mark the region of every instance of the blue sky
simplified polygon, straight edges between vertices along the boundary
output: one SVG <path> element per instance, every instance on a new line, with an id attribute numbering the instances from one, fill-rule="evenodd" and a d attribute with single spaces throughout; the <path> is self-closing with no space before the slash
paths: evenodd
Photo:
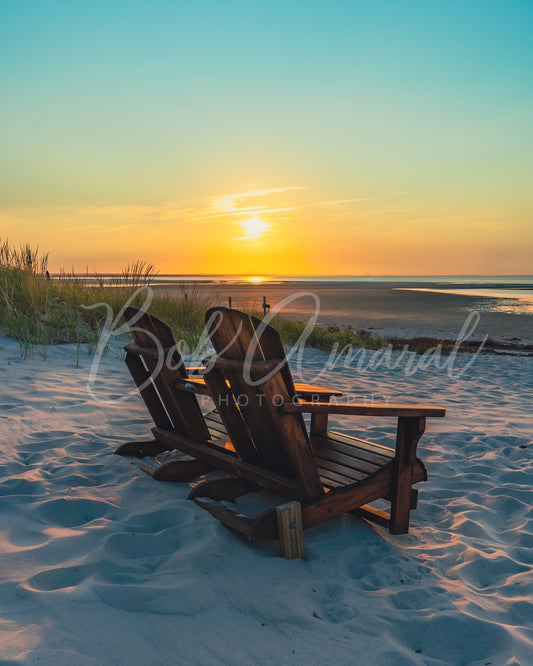
<path id="1" fill-rule="evenodd" d="M 109 234 L 118 221 L 105 215 L 111 205 L 125 213 L 118 226 L 132 229 L 138 241 L 126 249 L 137 256 L 147 247 L 154 262 L 172 263 L 172 258 L 150 240 L 153 233 L 163 233 L 158 216 L 163 208 L 202 210 L 218 197 L 257 189 L 302 188 L 297 202 L 289 189 L 286 200 L 263 202 L 264 207 L 308 208 L 280 224 L 269 218 L 272 231 L 313 231 L 305 251 L 312 259 L 303 271 L 327 273 L 339 262 L 344 273 L 386 271 L 399 238 L 429 233 L 433 246 L 446 230 L 463 237 L 446 271 L 442 255 L 435 256 L 443 272 L 491 272 L 491 262 L 505 258 L 494 272 L 527 272 L 527 252 L 533 249 L 531 230 L 532 196 L 531 192 L 533 92 L 532 2 L 199 2 L 33 2 L 0 0 L 0 83 L 2 88 L 0 149 L 2 236 L 40 242 L 61 260 L 72 257 L 85 264 L 98 264 L 97 243 L 85 242 L 86 260 L 77 244 L 80 236 L 67 231 L 85 222 Z M 364 247 L 380 260 L 363 262 L 362 250 L 351 263 L 344 247 L 359 240 L 368 226 L 376 228 L 376 243 Z M 312 210 L 313 202 L 353 200 L 372 202 L 356 209 Z M 412 264 L 414 253 L 405 264 L 390 263 L 390 272 L 427 272 L 428 263 Z M 320 266 L 321 227 L 325 222 L 331 231 L 326 263 Z M 186 216 L 177 216 L 171 233 L 178 239 L 193 224 Z M 266 266 L 279 256 L 279 249 L 265 247 L 254 255 Z M 142 223 L 131 212 L 131 206 L 149 207 Z M 101 210 L 90 220 L 79 215 L 88 208 Z M 205 243 L 205 225 L 199 226 L 196 244 Z M 424 255 L 431 246 L 421 243 L 418 255 Z M 192 235 L 187 250 L 198 249 Z"/>

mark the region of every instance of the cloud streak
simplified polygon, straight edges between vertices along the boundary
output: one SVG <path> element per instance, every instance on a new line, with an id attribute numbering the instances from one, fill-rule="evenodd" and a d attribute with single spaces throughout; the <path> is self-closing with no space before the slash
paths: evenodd
<path id="1" fill-rule="evenodd" d="M 209 224 L 222 219 L 230 223 L 239 223 L 243 216 L 263 215 L 268 216 L 316 207 L 330 207 L 349 211 L 350 205 L 366 201 L 363 197 L 310 202 L 308 203 L 298 202 L 290 206 L 284 198 L 277 195 L 306 190 L 306 186 L 290 185 L 265 188 L 255 188 L 227 194 L 220 194 L 198 198 L 178 201 L 169 201 L 154 205 L 141 205 L 104 202 L 85 206 L 62 206 L 11 208 L 0 209 L 0 219 L 31 219 L 37 213 L 58 223 L 63 232 L 93 229 L 106 232 L 146 229 L 156 226 L 160 228 L 168 228 L 182 224 Z M 271 205 L 276 197 L 280 205 Z M 283 216 L 283 220 L 290 220 L 291 216 Z M 251 238 L 245 235 L 242 239 Z"/>
<path id="2" fill-rule="evenodd" d="M 283 193 L 289 191 L 302 190 L 307 188 L 301 186 L 282 186 L 284 187 L 279 187 L 259 189 L 252 189 L 248 191 L 234 194 L 228 194 L 219 196 L 213 199 L 212 203 L 212 207 L 215 212 L 234 212 L 242 209 L 242 207 L 237 207 L 237 203 L 250 197 L 265 196 L 269 196 L 273 194 Z"/>

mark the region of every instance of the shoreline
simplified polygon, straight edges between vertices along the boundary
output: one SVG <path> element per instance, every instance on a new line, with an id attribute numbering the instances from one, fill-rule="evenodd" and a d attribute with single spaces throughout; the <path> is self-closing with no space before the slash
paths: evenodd
<path id="1" fill-rule="evenodd" d="M 477 346 L 487 336 L 488 351 L 533 354 L 533 314 L 520 311 L 520 303 L 506 303 L 515 299 L 503 297 L 499 299 L 488 296 L 405 289 L 397 282 L 367 285 L 348 283 L 327 284 L 315 282 L 284 284 L 194 284 L 175 286 L 151 285 L 155 295 L 167 295 L 171 298 L 183 297 L 185 293 L 206 303 L 206 308 L 215 305 L 228 305 L 231 296 L 231 306 L 237 309 L 251 309 L 260 311 L 265 297 L 272 313 L 275 309 L 280 317 L 305 321 L 317 313 L 317 324 L 324 327 L 337 327 L 363 331 L 407 344 L 418 338 L 439 342 L 452 341 L 457 338 L 472 312 L 479 312 L 479 322 L 467 339 Z M 505 301 L 508 311 L 495 311 L 496 306 Z"/>

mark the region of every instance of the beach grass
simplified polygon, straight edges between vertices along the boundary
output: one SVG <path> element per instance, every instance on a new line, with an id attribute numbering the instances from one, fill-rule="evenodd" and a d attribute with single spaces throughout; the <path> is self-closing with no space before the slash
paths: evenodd
<path id="1" fill-rule="evenodd" d="M 382 347 L 386 342 L 382 337 L 372 335 L 365 331 L 333 326 L 324 327 L 315 325 L 308 334 L 305 330 L 308 323 L 279 317 L 275 317 L 270 323 L 280 334 L 285 344 L 292 346 L 302 344 L 321 350 L 330 352 L 334 348 L 340 352 L 352 348 L 364 347 L 375 349 Z"/>
<path id="2" fill-rule="evenodd" d="M 2 332 L 17 339 L 20 344 L 22 356 L 30 355 L 36 346 L 45 350 L 47 345 L 61 343 L 88 343 L 92 348 L 96 344 L 103 326 L 111 313 L 115 318 L 127 303 L 139 307 L 143 305 L 145 297 L 141 292 L 135 295 L 141 286 L 149 285 L 157 274 L 153 265 L 139 260 L 133 262 L 111 281 L 106 281 L 103 276 L 93 275 L 90 282 L 62 271 L 57 278 L 47 279 L 47 254 L 41 254 L 26 244 L 16 248 L 4 240 L 0 245 L 0 327 Z M 206 305 L 189 290 L 186 296 L 171 299 L 160 295 L 151 302 L 150 312 L 168 322 L 178 336 L 192 348 L 196 345 L 202 331 Z"/>
<path id="3" fill-rule="evenodd" d="M 18 340 L 22 357 L 28 357 L 38 347 L 45 356 L 47 345 L 62 343 L 88 343 L 90 352 L 95 348 L 104 324 L 111 314 L 115 319 L 127 303 L 137 307 L 143 307 L 146 296 L 139 288 L 150 284 L 158 273 L 153 265 L 141 260 L 134 261 L 111 280 L 97 274 L 83 279 L 63 271 L 56 277 L 50 278 L 47 272 L 48 256 L 26 244 L 16 247 L 3 240 L 0 244 L 0 328 L 2 332 Z M 183 351 L 201 353 L 206 350 L 200 348 L 203 337 L 205 311 L 214 303 L 208 294 L 199 292 L 193 284 L 183 284 L 177 295 L 155 294 L 148 308 L 149 312 L 167 323 L 182 346 Z M 350 347 L 378 348 L 384 344 L 384 340 L 362 331 L 332 327 L 315 327 L 304 336 L 305 322 L 276 317 L 270 323 L 280 334 L 284 343 L 289 345 L 302 344 L 328 351 Z M 262 312 L 249 313 L 262 318 Z"/>

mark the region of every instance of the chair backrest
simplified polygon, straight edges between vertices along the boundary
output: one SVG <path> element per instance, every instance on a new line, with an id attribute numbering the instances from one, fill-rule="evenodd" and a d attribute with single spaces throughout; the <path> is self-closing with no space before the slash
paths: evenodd
<path id="1" fill-rule="evenodd" d="M 264 324 L 258 319 L 238 311 L 222 307 L 214 307 L 206 312 L 207 329 L 216 352 L 215 358 L 209 364 L 205 379 L 236 450 L 243 460 L 260 466 L 269 471 L 284 475 L 296 481 L 310 500 L 324 493 L 301 414 L 283 413 L 278 409 L 282 403 L 297 400 L 293 382 L 280 335 L 271 327 Z"/>
<path id="2" fill-rule="evenodd" d="M 174 433 L 184 435 L 198 442 L 206 442 L 209 438 L 209 433 L 196 396 L 176 384 L 176 380 L 187 378 L 187 372 L 173 334 L 169 326 L 157 318 L 137 308 L 127 307 L 124 316 L 135 342 L 126 346 L 126 363 L 156 426 Z"/>

